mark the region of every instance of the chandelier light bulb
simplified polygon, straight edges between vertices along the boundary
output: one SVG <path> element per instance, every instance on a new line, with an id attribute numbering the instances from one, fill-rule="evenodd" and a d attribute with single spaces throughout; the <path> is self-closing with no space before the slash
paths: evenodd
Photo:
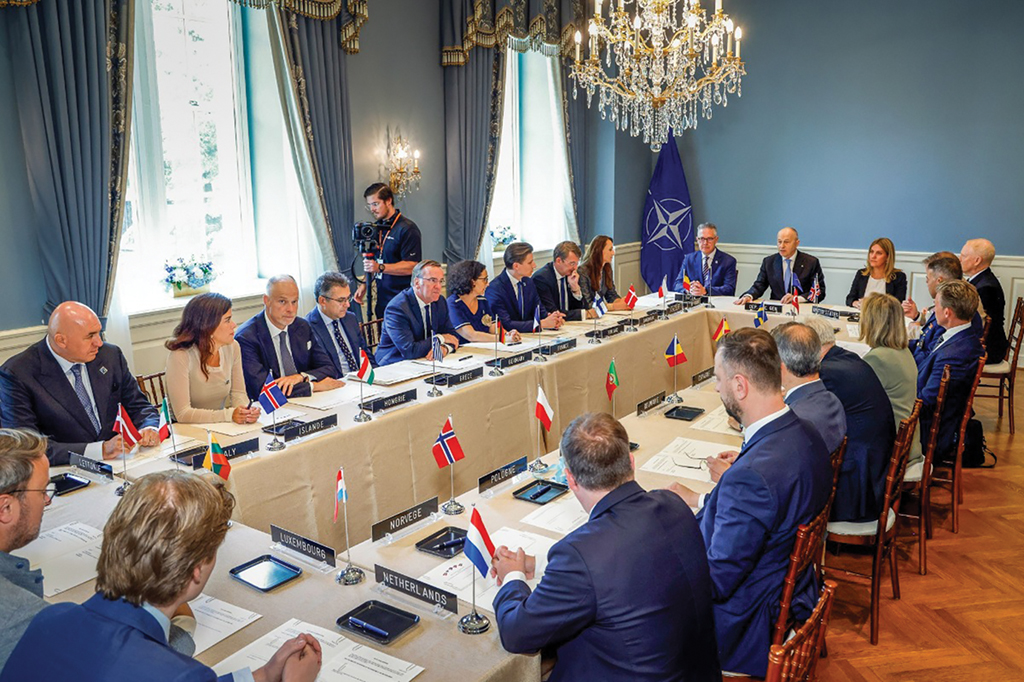
<path id="1" fill-rule="evenodd" d="M 738 42 L 742 39 L 743 31 L 742 33 L 742 28 L 738 27 L 736 27 L 734 32 L 735 38 Z"/>

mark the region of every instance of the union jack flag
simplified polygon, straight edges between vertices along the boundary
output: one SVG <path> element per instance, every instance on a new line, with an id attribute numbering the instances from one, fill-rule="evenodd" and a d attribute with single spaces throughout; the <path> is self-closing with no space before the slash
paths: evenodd
<path id="1" fill-rule="evenodd" d="M 443 468 L 455 462 L 464 458 L 464 453 L 454 431 L 450 415 L 444 424 L 441 432 L 432 448 L 432 453 L 437 463 L 439 468 Z"/>
<path id="2" fill-rule="evenodd" d="M 816 303 L 819 301 L 821 294 L 821 289 L 817 273 L 814 278 L 812 286 L 809 293 L 812 303 Z"/>

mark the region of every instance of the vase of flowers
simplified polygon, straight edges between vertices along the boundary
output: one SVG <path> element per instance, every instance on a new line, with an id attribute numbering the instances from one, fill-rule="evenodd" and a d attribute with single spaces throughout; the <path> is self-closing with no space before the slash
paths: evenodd
<path id="1" fill-rule="evenodd" d="M 212 262 L 196 259 L 194 255 L 186 259 L 181 257 L 166 261 L 164 266 L 166 273 L 162 283 L 172 290 L 174 297 L 184 297 L 208 292 L 210 282 L 214 279 L 215 275 Z"/>
<path id="2" fill-rule="evenodd" d="M 511 226 L 498 225 L 490 230 L 490 235 L 492 240 L 493 248 L 495 252 L 503 251 L 508 245 L 518 239 L 512 230 Z"/>

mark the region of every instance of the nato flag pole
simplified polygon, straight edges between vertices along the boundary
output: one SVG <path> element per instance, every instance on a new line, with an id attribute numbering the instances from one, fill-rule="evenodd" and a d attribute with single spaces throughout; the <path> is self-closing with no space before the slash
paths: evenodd
<path id="1" fill-rule="evenodd" d="M 663 278 L 673 282 L 681 267 L 684 256 L 694 251 L 694 237 L 691 201 L 678 149 L 670 128 L 667 142 L 662 146 L 650 183 L 642 218 L 641 273 L 650 290 L 654 291 Z"/>

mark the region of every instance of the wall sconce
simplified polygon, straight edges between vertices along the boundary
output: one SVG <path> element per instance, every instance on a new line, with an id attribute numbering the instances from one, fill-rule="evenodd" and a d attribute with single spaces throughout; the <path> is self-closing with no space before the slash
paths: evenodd
<path id="1" fill-rule="evenodd" d="M 388 144 L 386 169 L 392 191 L 399 199 L 420 188 L 421 173 L 419 167 L 420 154 L 419 150 L 412 150 L 409 141 L 399 135 Z"/>

